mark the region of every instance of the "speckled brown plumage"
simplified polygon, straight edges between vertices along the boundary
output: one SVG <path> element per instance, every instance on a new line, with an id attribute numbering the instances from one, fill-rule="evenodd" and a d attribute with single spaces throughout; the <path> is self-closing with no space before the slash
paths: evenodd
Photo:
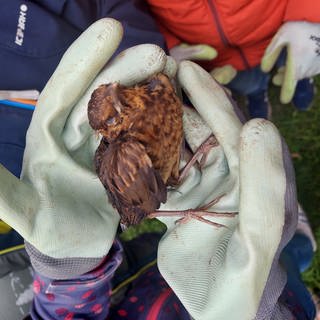
<path id="1" fill-rule="evenodd" d="M 174 183 L 179 177 L 179 166 L 183 134 L 182 121 L 182 106 L 168 78 L 163 74 L 158 74 L 144 83 L 130 87 L 125 87 L 115 83 L 101 86 L 94 91 L 88 105 L 88 115 L 90 124 L 92 128 L 102 134 L 103 138 L 97 150 L 95 157 L 95 162 L 97 173 L 107 191 L 109 198 L 120 214 L 123 225 L 129 225 L 139 223 L 147 214 L 159 208 L 160 204 L 166 201 L 166 186 Z"/>

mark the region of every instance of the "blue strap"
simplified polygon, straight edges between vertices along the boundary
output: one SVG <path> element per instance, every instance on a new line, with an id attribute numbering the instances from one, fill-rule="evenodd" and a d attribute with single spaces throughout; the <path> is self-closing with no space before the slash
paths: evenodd
<path id="1" fill-rule="evenodd" d="M 31 104 L 28 104 L 14 101 L 8 100 L 0 100 L 0 104 L 7 105 L 5 106 L 10 106 L 18 108 L 26 109 L 30 110 L 34 110 L 35 108 L 35 106 Z"/>

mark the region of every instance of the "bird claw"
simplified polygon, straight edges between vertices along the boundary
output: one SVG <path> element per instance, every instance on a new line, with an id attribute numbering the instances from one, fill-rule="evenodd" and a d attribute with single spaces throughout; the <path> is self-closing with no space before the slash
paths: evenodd
<path id="1" fill-rule="evenodd" d="M 214 147 L 218 146 L 219 144 L 215 137 L 212 135 L 210 135 L 198 148 L 192 157 L 180 172 L 180 175 L 177 181 L 177 184 L 180 184 L 184 179 L 188 173 L 191 168 L 195 163 L 198 159 L 201 154 L 202 156 L 199 163 L 200 169 L 201 170 L 204 166 L 207 160 L 208 155 L 210 150 Z"/>
<path id="2" fill-rule="evenodd" d="M 190 209 L 178 211 L 156 211 L 151 213 L 146 217 L 151 218 L 176 216 L 180 216 L 182 217 L 175 221 L 175 224 L 180 223 L 186 223 L 192 219 L 196 219 L 197 220 L 208 224 L 218 228 L 223 227 L 229 229 L 228 227 L 222 224 L 214 222 L 210 220 L 203 217 L 203 216 L 220 217 L 234 217 L 239 213 L 235 212 L 211 212 L 207 210 L 219 201 L 224 195 L 222 195 L 212 200 L 212 201 L 205 205 L 196 209 Z"/>

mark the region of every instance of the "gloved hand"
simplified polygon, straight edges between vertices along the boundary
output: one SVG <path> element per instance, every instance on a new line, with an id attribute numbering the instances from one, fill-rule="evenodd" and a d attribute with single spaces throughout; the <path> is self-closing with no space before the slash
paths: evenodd
<path id="1" fill-rule="evenodd" d="M 158 252 L 158 262 L 159 270 L 193 318 L 201 320 L 248 319 L 289 319 L 291 314 L 283 305 L 279 309 L 278 299 L 286 282 L 286 276 L 279 264 L 279 254 L 293 234 L 297 221 L 297 203 L 295 189 L 294 173 L 287 148 L 274 125 L 266 120 L 254 119 L 243 125 L 240 121 L 225 91 L 199 66 L 189 61 L 183 61 L 179 66 L 177 80 L 199 113 L 186 109 L 184 113 L 184 127 L 186 139 L 193 150 L 197 149 L 200 143 L 213 133 L 220 145 L 211 149 L 206 162 L 201 170 L 194 166 L 181 185 L 175 190 L 170 191 L 167 202 L 160 207 L 161 211 L 151 214 L 166 224 L 167 231 L 160 242 Z M 229 213 L 229 217 L 213 215 L 207 212 Z M 214 199 L 218 202 L 210 208 L 204 207 Z M 209 222 L 214 222 L 225 226 L 216 227 Z M 233 211 L 239 213 L 234 217 L 230 216 Z"/>
<path id="2" fill-rule="evenodd" d="M 184 60 L 203 61 L 207 60 L 211 60 L 217 57 L 218 53 L 214 48 L 208 45 L 203 44 L 195 45 L 191 45 L 184 43 L 176 46 L 170 49 L 170 55 L 178 62 Z M 214 68 L 210 73 L 218 82 L 224 85 L 228 84 L 232 79 L 236 76 L 237 72 L 231 65 L 224 65 L 226 66 Z"/>
<path id="3" fill-rule="evenodd" d="M 282 86 L 280 97 L 281 103 L 288 103 L 292 100 L 298 80 L 314 76 L 320 72 L 320 61 L 319 57 L 320 53 L 320 23 L 313 23 L 302 21 L 296 21 L 294 22 L 287 22 L 283 24 L 276 34 L 267 48 L 261 62 L 261 67 L 264 72 L 270 72 L 276 63 L 283 48 L 287 48 L 287 53 L 286 62 L 284 68 L 280 68 L 279 73 L 275 77 L 274 82 Z"/>
<path id="4" fill-rule="evenodd" d="M 113 242 L 119 220 L 118 214 L 108 202 L 106 192 L 94 171 L 93 164 L 94 153 L 99 143 L 99 138 L 90 127 L 87 118 L 87 104 L 94 89 L 103 83 L 118 81 L 126 86 L 144 80 L 154 73 L 162 71 L 166 66 L 167 59 L 163 50 L 155 45 L 142 45 L 131 48 L 123 52 L 104 68 L 103 68 L 116 49 L 122 38 L 122 25 L 114 19 L 102 19 L 90 26 L 72 45 L 67 51 L 40 96 L 27 135 L 21 179 L 17 179 L 0 165 L 0 218 L 22 235 L 27 242 L 37 250 L 36 254 L 55 259 L 66 258 L 93 259 L 92 263 L 87 264 L 87 270 L 81 269 L 83 273 L 88 271 L 107 254 Z"/>

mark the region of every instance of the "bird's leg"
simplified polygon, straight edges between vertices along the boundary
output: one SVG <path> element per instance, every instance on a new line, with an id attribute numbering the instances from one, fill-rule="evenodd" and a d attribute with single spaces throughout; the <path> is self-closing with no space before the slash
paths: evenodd
<path id="1" fill-rule="evenodd" d="M 204 218 L 203 216 L 220 217 L 234 217 L 239 213 L 235 212 L 211 212 L 207 210 L 219 201 L 224 195 L 223 195 L 214 199 L 207 204 L 195 209 L 190 209 L 178 211 L 156 211 L 151 213 L 146 217 L 151 218 L 156 218 L 160 216 L 166 217 L 175 216 L 183 216 L 177 220 L 176 223 L 180 222 L 181 223 L 185 223 L 191 220 L 192 218 L 209 224 L 216 227 L 227 227 L 227 226 L 212 221 Z"/>
<path id="2" fill-rule="evenodd" d="M 220 199 L 224 196 L 226 195 L 224 194 L 222 195 L 217 197 L 213 199 L 213 200 L 206 204 L 198 208 L 200 210 L 206 211 L 211 207 L 220 201 Z"/>
<path id="3" fill-rule="evenodd" d="M 180 184 L 184 179 L 188 173 L 191 168 L 195 163 L 198 159 L 201 154 L 203 156 L 202 157 L 200 161 L 200 169 L 205 165 L 209 151 L 214 147 L 218 146 L 219 144 L 215 137 L 211 134 L 208 139 L 203 142 L 198 148 L 192 157 L 180 172 L 179 179 L 178 177 L 177 184 Z"/>

